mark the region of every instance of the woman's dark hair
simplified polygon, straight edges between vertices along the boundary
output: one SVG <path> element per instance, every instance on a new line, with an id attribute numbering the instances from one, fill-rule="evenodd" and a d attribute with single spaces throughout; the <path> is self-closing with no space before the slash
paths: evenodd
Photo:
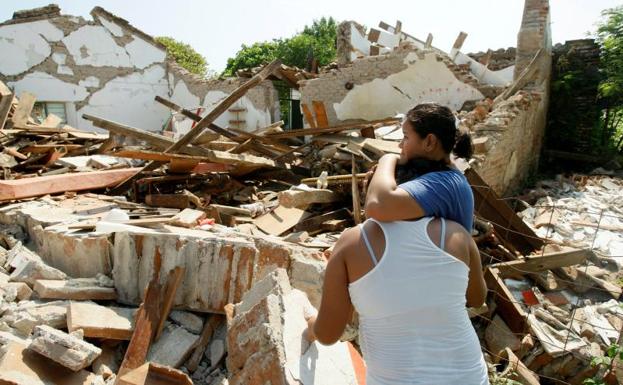
<path id="1" fill-rule="evenodd" d="M 461 132 L 457 129 L 455 116 L 449 108 L 436 103 L 423 103 L 415 106 L 407 112 L 406 119 L 411 125 L 413 129 L 421 138 L 425 138 L 429 134 L 435 135 L 441 143 L 444 151 L 448 154 L 452 153 L 458 157 L 468 159 L 473 155 L 473 146 L 470 133 Z"/>
<path id="2" fill-rule="evenodd" d="M 397 184 L 401 184 L 420 176 L 430 172 L 442 171 L 446 171 L 450 169 L 444 160 L 433 160 L 422 158 L 413 158 L 408 160 L 406 164 L 396 166 L 395 177 Z"/>

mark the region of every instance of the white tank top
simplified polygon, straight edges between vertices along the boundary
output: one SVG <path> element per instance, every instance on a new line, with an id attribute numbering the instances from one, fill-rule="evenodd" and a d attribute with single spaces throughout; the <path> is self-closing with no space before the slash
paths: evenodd
<path id="1" fill-rule="evenodd" d="M 375 267 L 365 275 L 349 285 L 350 298 L 360 317 L 360 342 L 367 368 L 367 385 L 425 384 L 430 385 L 489 385 L 486 366 L 477 336 L 469 319 L 466 308 L 466 293 L 469 269 L 467 265 L 443 250 L 443 242 L 438 248 L 428 236 L 427 227 L 432 218 L 425 218 L 417 221 L 377 222 L 385 236 L 385 250 L 378 264 L 362 227 L 362 233 Z M 442 240 L 445 236 L 445 222 L 442 220 Z"/>

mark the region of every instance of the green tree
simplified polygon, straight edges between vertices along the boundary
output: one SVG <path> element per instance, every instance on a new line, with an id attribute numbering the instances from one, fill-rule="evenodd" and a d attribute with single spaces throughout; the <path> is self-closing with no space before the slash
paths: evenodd
<path id="1" fill-rule="evenodd" d="M 156 37 L 155 40 L 166 47 L 167 52 L 178 64 L 190 72 L 198 75 L 204 77 L 208 76 L 208 64 L 205 58 L 189 45 L 169 37 Z"/>
<path id="2" fill-rule="evenodd" d="M 281 59 L 284 64 L 301 68 L 306 68 L 311 53 L 321 67 L 336 59 L 336 37 L 337 23 L 332 17 L 326 18 L 324 17 L 318 20 L 314 20 L 312 24 L 304 27 L 303 31 L 289 38 L 275 39 L 271 41 L 254 43 L 253 45 L 243 45 L 233 58 L 229 58 L 222 76 L 233 76 L 238 69 L 250 68 L 260 66 L 277 58 Z"/>
<path id="3" fill-rule="evenodd" d="M 603 20 L 598 24 L 597 35 L 597 40 L 601 47 L 601 68 L 603 73 L 604 79 L 600 84 L 599 88 L 602 104 L 604 107 L 603 122 L 603 143 L 614 140 L 616 149 L 623 151 L 622 147 L 623 141 L 623 71 L 621 70 L 623 67 L 623 5 L 602 11 Z"/>

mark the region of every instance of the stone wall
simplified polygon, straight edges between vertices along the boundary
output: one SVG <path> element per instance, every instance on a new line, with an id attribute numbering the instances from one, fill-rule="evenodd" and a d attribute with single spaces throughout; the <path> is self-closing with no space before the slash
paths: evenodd
<path id="1" fill-rule="evenodd" d="M 171 100 L 189 109 L 204 108 L 204 114 L 239 84 L 241 80 L 206 80 L 190 74 L 167 57 L 165 48 L 148 35 L 133 27 L 126 21 L 98 7 L 91 12 L 92 21 L 77 17 L 60 14 L 59 8 L 45 8 L 18 12 L 15 18 L 0 24 L 0 79 L 13 89 L 18 96 L 25 91 L 35 94 L 40 102 L 64 102 L 68 124 L 83 129 L 96 130 L 90 122 L 82 119 L 81 114 L 89 114 L 151 131 L 160 131 L 172 113 L 153 99 L 157 95 Z M 249 92 L 216 120 L 215 124 L 249 130 L 265 127 L 280 117 L 277 92 L 271 82 L 264 82 Z"/>

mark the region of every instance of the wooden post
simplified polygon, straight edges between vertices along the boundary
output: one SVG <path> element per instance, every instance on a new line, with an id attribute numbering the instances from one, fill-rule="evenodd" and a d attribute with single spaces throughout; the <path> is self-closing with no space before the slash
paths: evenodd
<path id="1" fill-rule="evenodd" d="M 351 177 L 352 196 L 353 202 L 353 216 L 355 224 L 357 225 L 361 223 L 361 209 L 360 196 L 359 185 L 357 177 L 357 172 L 355 158 L 353 154 L 351 157 L 352 176 Z"/>

